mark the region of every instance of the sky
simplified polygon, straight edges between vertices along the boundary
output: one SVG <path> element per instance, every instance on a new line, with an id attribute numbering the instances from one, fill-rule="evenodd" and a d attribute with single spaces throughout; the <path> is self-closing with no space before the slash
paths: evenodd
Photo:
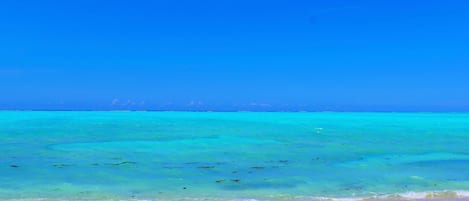
<path id="1" fill-rule="evenodd" d="M 325 0 L 154 0 L 129 1 L 119 0 L 87 0 L 53 1 L 1 0 L 0 8 L 0 110 L 135 110 L 298 111 L 469 111 L 469 2 L 462 0 L 395 0 L 391 1 Z"/>

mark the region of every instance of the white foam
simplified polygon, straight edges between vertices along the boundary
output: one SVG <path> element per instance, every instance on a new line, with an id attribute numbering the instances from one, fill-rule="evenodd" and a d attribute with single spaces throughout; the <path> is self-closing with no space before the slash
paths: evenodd
<path id="1" fill-rule="evenodd" d="M 443 191 L 420 192 L 409 191 L 409 192 L 393 194 L 374 196 L 366 197 L 346 198 L 348 197 L 343 198 L 321 197 L 312 198 L 311 201 L 359 201 L 382 200 L 424 200 L 441 199 L 465 199 L 469 200 L 469 190 L 441 190 Z"/>
<path id="2" fill-rule="evenodd" d="M 403 193 L 392 194 L 371 196 L 357 197 L 301 197 L 283 198 L 263 199 L 241 198 L 197 198 L 167 199 L 160 199 L 162 198 L 153 199 L 104 199 L 107 201 L 167 201 L 173 200 L 196 201 L 278 201 L 294 200 L 299 201 L 374 201 L 372 200 L 381 201 L 379 200 L 388 201 L 409 201 L 416 200 L 420 201 L 435 200 L 469 200 L 469 190 L 443 190 L 441 191 L 419 192 L 410 191 Z M 65 200 L 70 201 L 78 201 L 81 199 L 59 199 L 37 198 L 23 198 L 21 199 L 8 199 L 0 200 L 5 201 L 61 201 Z M 102 199 L 96 199 L 99 200 L 104 200 Z"/>

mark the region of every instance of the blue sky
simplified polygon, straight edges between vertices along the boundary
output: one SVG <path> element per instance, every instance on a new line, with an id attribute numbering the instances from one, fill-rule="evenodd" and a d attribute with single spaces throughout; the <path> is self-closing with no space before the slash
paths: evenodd
<path id="1" fill-rule="evenodd" d="M 145 1 L 94 1 L 89 0 L 71 1 L 38 1 L 4 0 L 0 4 L 0 109 L 101 109 L 105 110 L 132 109 L 173 110 L 259 110 L 278 111 L 282 110 L 341 111 L 469 111 L 469 1 L 400 0 L 390 1 L 340 1 L 336 0 L 306 1 L 301 0 L 267 1 L 243 0 L 227 1 L 219 0 L 199 1 L 177 0 Z"/>

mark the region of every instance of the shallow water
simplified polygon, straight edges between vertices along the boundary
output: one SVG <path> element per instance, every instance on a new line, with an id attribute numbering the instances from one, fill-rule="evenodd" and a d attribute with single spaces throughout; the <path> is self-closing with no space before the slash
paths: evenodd
<path id="1" fill-rule="evenodd" d="M 469 114 L 465 113 L 233 113 L 187 112 L 0 112 L 0 199 L 32 199 L 36 198 L 57 199 L 183 199 L 235 199 L 246 198 L 276 200 L 326 198 L 356 198 L 395 195 L 415 195 L 408 192 L 428 192 L 423 195 L 416 193 L 417 198 L 429 197 L 429 192 L 449 191 L 438 196 L 456 198 L 469 190 Z"/>

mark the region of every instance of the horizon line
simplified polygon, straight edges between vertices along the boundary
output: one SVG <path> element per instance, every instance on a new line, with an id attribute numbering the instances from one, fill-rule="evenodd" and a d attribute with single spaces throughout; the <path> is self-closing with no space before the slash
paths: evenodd
<path id="1" fill-rule="evenodd" d="M 88 109 L 90 110 L 84 109 L 69 109 L 71 110 L 63 109 L 4 109 L 0 109 L 0 112 L 183 112 L 206 113 L 211 113 L 209 112 L 218 113 L 469 113 L 469 111 L 410 111 L 412 110 L 406 111 L 396 111 L 374 110 L 366 111 L 362 110 L 358 111 L 359 110 L 342 110 L 344 111 L 336 110 L 316 110 L 318 111 L 310 110 L 250 110 L 102 110 Z"/>

